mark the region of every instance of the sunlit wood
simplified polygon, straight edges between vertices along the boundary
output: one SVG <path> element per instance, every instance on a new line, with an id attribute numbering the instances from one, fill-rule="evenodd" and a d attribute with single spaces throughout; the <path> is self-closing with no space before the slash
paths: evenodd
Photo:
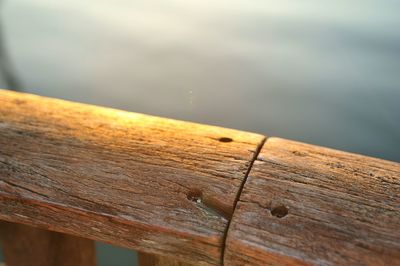
<path id="1" fill-rule="evenodd" d="M 202 125 L 8 91 L 0 90 L 0 220 L 11 222 L 4 236 L 11 236 L 18 232 L 18 240 L 23 234 L 47 241 L 55 236 L 70 243 L 86 243 L 91 255 L 90 239 L 138 250 L 142 265 L 247 265 L 354 265 L 400 265 L 400 164 L 277 138 L 269 138 L 256 134 L 212 126 Z M 19 247 L 30 247 L 17 241 L 9 241 L 7 256 L 20 254 Z"/>
<path id="2" fill-rule="evenodd" d="M 234 203 L 251 161 L 264 138 L 260 135 L 228 129 L 173 120 L 53 99 L 2 90 L 0 97 L 0 219 L 28 224 L 48 229 L 97 240 L 150 253 L 169 256 L 172 252 L 178 260 L 188 260 L 199 265 L 220 263 L 225 231 L 234 207 Z M 193 200 L 193 192 L 197 198 Z"/>

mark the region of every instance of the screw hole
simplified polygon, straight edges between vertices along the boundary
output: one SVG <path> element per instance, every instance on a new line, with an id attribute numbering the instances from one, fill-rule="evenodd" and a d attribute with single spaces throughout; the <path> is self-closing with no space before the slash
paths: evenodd
<path id="1" fill-rule="evenodd" d="M 188 193 L 187 195 L 187 199 L 194 202 L 199 203 L 202 201 L 202 192 L 198 189 L 191 189 Z"/>
<path id="2" fill-rule="evenodd" d="M 282 205 L 275 207 L 271 209 L 271 214 L 276 217 L 281 218 L 285 217 L 288 213 L 288 208 Z"/>
<path id="3" fill-rule="evenodd" d="M 226 137 L 222 137 L 218 140 L 221 142 L 228 143 L 228 142 L 232 142 L 234 140 L 231 138 Z"/>

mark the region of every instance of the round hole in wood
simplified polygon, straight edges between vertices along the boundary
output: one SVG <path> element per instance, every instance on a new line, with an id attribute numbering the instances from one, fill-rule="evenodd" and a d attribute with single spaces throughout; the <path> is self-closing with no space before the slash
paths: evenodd
<path id="1" fill-rule="evenodd" d="M 220 140 L 218 141 L 226 143 L 231 142 L 234 140 L 231 138 L 226 137 L 222 137 L 218 139 Z"/>
<path id="2" fill-rule="evenodd" d="M 187 199 L 194 202 L 199 203 L 200 203 L 202 199 L 201 200 L 202 196 L 202 192 L 198 189 L 191 189 L 187 194 Z"/>
<path id="3" fill-rule="evenodd" d="M 288 208 L 282 205 L 280 205 L 271 209 L 271 214 L 276 217 L 280 218 L 285 217 L 288 213 Z"/>

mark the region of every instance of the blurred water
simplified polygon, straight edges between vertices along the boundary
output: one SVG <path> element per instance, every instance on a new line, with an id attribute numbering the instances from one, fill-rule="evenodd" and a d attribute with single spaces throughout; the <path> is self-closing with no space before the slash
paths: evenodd
<path id="1" fill-rule="evenodd" d="M 114 107 L 134 111 L 269 134 L 336 148 L 396 161 L 400 161 L 400 2 L 395 0 L 278 1 L 264 0 L 210 1 L 166 1 L 88 0 L 84 1 L 15 0 L 4 2 L 1 10 L 5 44 L 14 69 L 26 91 L 49 96 Z M 0 87 L 7 87 L 3 79 Z"/>
<path id="2" fill-rule="evenodd" d="M 138 265 L 137 253 L 131 250 L 126 249 L 122 248 L 119 248 L 101 243 L 96 243 L 97 261 L 97 266 L 134 266 Z"/>

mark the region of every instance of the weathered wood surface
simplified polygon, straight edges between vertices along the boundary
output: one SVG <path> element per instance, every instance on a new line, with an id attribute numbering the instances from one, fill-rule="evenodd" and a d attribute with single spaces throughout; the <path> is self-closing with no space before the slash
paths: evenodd
<path id="1" fill-rule="evenodd" d="M 173 254 L 169 254 L 171 255 L 171 257 L 167 257 L 155 255 L 144 253 L 140 253 L 138 254 L 139 266 L 195 266 L 195 264 L 191 264 L 186 262 L 182 262 L 177 260 L 173 258 Z"/>
<path id="2" fill-rule="evenodd" d="M 94 242 L 91 240 L 64 234 L 31 227 L 26 225 L 4 222 L 0 222 L 0 238 L 2 243 L 4 256 L 7 266 L 94 266 L 96 265 L 96 255 Z"/>
<path id="3" fill-rule="evenodd" d="M 187 260 L 197 265 L 220 264 L 225 231 L 227 227 L 239 189 L 255 153 L 265 137 L 239 131 L 172 120 L 24 94 L 0 90 L 0 219 L 28 224 L 47 229 L 79 236 L 159 255 L 173 255 L 180 260 Z"/>
<path id="4" fill-rule="evenodd" d="M 223 252 L 225 265 L 400 265 L 400 164 L 275 138 L 269 139 L 255 162 L 242 192 L 243 181 L 264 140 L 264 136 L 232 130 L 154 117 L 0 90 L 0 220 L 29 224 L 36 227 L 102 241 L 152 254 L 140 253 L 140 262 L 145 265 L 221 265 Z M 83 250 L 90 250 L 93 242 L 54 232 L 6 223 L 5 237 L 26 235 L 25 241 L 5 241 L 10 243 L 5 249 L 7 259 L 36 239 L 45 247 L 53 246 L 53 242 L 67 242 L 66 246 L 56 244 L 46 257 L 53 261 L 61 259 L 60 254 L 67 251 L 80 255 L 74 250 L 82 240 Z M 40 253 L 39 248 L 33 247 L 21 260 Z M 232 221 L 230 219 L 241 192 Z M 87 257 L 93 264 L 93 254 Z"/>
<path id="5" fill-rule="evenodd" d="M 276 138 L 272 138 L 267 141 L 253 166 L 237 205 L 228 233 L 224 261 L 225 265 L 394 265 L 400 265 L 400 164 Z"/>

